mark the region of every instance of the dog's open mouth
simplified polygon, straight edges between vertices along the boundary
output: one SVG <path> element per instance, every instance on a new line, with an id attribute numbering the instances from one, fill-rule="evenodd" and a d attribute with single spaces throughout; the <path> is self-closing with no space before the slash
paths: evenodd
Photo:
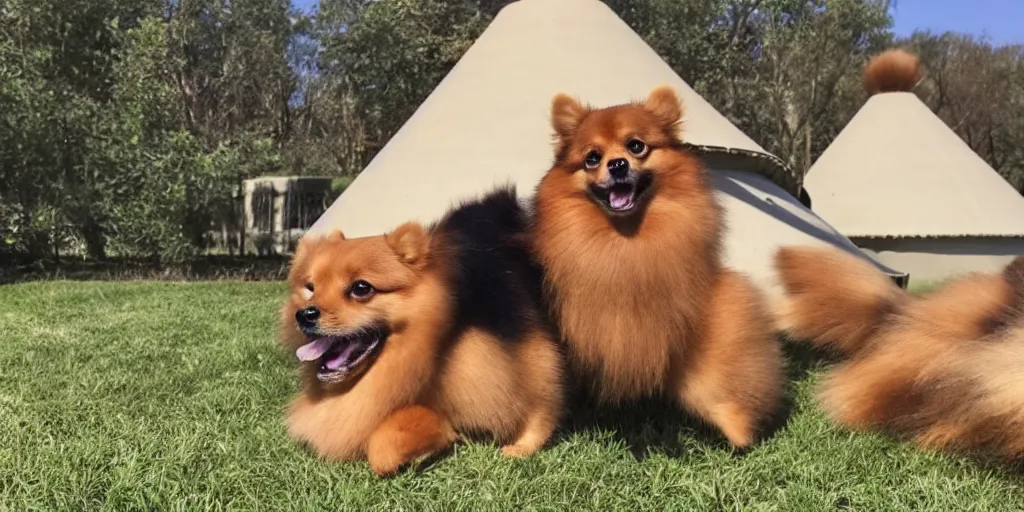
<path id="1" fill-rule="evenodd" d="M 591 194 L 610 211 L 614 213 L 626 213 L 633 210 L 639 205 L 644 194 L 651 184 L 651 176 L 646 173 L 638 173 L 625 178 L 609 180 L 605 185 L 591 185 Z"/>
<path id="2" fill-rule="evenodd" d="M 353 375 L 375 356 L 383 346 L 387 336 L 386 330 L 377 327 L 363 329 L 346 334 L 317 337 L 296 350 L 296 357 L 303 362 L 319 361 L 317 376 L 320 381 L 328 383 L 340 382 Z"/>
<path id="3" fill-rule="evenodd" d="M 632 209 L 636 203 L 636 187 L 634 183 L 631 182 L 627 183 L 616 183 L 610 186 L 608 190 L 608 204 L 611 209 L 618 211 L 626 211 Z"/>

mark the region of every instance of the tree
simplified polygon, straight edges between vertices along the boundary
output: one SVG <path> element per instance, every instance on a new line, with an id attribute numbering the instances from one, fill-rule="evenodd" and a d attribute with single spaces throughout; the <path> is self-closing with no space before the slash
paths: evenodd
<path id="1" fill-rule="evenodd" d="M 7 0 L 0 9 L 0 253 L 36 260 L 61 254 L 139 256 L 185 262 L 206 250 L 215 223 L 234 214 L 233 193 L 242 179 L 272 172 L 333 176 L 341 187 L 350 182 L 413 113 L 509 0 L 322 0 L 317 11 L 308 15 L 292 10 L 289 0 Z M 807 169 L 865 101 L 859 78 L 866 57 L 895 44 L 911 47 L 921 54 L 926 76 L 916 91 L 968 144 L 1018 188 L 1024 190 L 1024 54 L 1021 45 L 997 47 L 969 35 L 920 33 L 897 42 L 889 29 L 889 0 L 604 0 L 693 87 L 750 136 L 798 170 Z"/>
<path id="2" fill-rule="evenodd" d="M 863 100 L 859 87 L 859 75 L 866 59 L 887 45 L 891 37 L 888 31 L 890 21 L 884 6 L 878 2 L 858 0 L 776 0 L 760 2 L 759 8 L 748 16 L 748 29 L 753 36 L 753 74 L 732 79 L 738 82 L 727 89 L 742 91 L 742 101 L 733 100 L 731 113 L 743 130 L 759 135 L 765 148 L 782 157 L 799 172 L 805 172 L 849 119 Z"/>
<path id="3" fill-rule="evenodd" d="M 333 113 L 347 120 L 352 112 L 358 112 L 362 123 L 348 123 L 353 132 L 346 135 L 362 138 L 359 159 L 355 164 L 359 169 L 382 147 L 457 62 L 490 21 L 471 0 L 382 0 L 374 2 L 355 2 L 348 0 L 324 0 L 318 19 L 318 33 L 322 45 L 321 72 L 330 94 L 339 103 Z"/>
<path id="4" fill-rule="evenodd" d="M 17 155 L 9 155 L 5 173 L 17 175 L 9 183 L 19 191 L 6 193 L 17 197 L 22 236 L 32 240 L 26 249 L 36 257 L 44 253 L 43 245 L 51 245 L 55 253 L 67 241 L 69 228 L 93 257 L 103 257 L 105 250 L 105 241 L 89 178 L 90 172 L 92 131 L 102 106 L 109 98 L 111 86 L 109 75 L 112 64 L 111 53 L 117 45 L 118 19 L 130 23 L 152 6 L 141 0 L 44 0 L 40 1 L 10 0 L 0 15 L 0 32 L 4 34 L 7 68 L 10 110 L 29 116 L 21 119 L 30 128 L 28 144 L 14 145 Z M 41 244 L 42 230 L 49 231 L 47 244 Z"/>
<path id="5" fill-rule="evenodd" d="M 916 91 L 923 101 L 977 153 L 1019 190 L 1024 190 L 1021 179 L 1024 172 L 1024 162 L 1021 158 L 1021 148 L 1024 144 L 1024 79 L 1024 45 L 1011 45 L 996 47 L 985 41 L 968 35 L 950 33 L 934 34 L 920 30 L 902 43 L 919 53 L 925 71 L 923 80 Z"/>

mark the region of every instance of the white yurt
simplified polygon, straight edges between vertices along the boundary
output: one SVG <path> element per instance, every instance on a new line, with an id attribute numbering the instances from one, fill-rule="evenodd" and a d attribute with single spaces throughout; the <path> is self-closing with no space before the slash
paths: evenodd
<path id="1" fill-rule="evenodd" d="M 458 200 L 478 196 L 498 184 L 515 183 L 522 198 L 531 197 L 540 178 L 553 162 L 553 139 L 549 119 L 551 100 L 556 93 L 568 93 L 597 108 L 645 98 L 652 88 L 667 83 L 676 88 L 684 104 L 683 139 L 700 153 L 712 170 L 720 198 L 727 211 L 726 263 L 750 275 L 770 296 L 779 292 L 771 257 L 778 246 L 800 244 L 830 244 L 861 255 L 859 249 L 797 200 L 800 181 L 777 159 L 732 124 L 680 78 L 636 33 L 599 0 L 520 0 L 505 7 L 440 84 L 347 189 L 311 228 L 310 233 L 339 228 L 349 237 L 379 235 L 408 220 L 433 222 Z M 893 276 L 903 275 L 878 265 Z"/>
<path id="2" fill-rule="evenodd" d="M 803 184 L 811 196 L 815 212 L 883 264 L 909 273 L 915 281 L 941 281 L 970 271 L 997 272 L 1024 249 L 1024 198 L 963 141 L 910 90 L 920 73 L 916 56 L 895 49 L 875 57 L 866 69 L 869 74 L 875 65 L 877 73 L 889 73 L 888 81 L 896 85 L 875 90 L 874 80 L 865 80 L 871 97 L 808 171 Z"/>

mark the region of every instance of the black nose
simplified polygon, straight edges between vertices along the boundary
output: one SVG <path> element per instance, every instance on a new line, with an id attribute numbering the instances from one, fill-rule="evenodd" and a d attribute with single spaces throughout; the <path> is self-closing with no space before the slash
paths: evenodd
<path id="1" fill-rule="evenodd" d="M 320 315 L 320 310 L 314 306 L 297 311 L 295 317 L 299 326 L 303 328 L 314 328 Z"/>
<path id="2" fill-rule="evenodd" d="M 629 170 L 629 165 L 626 159 L 622 158 L 609 160 L 608 165 L 609 172 L 613 178 L 620 179 L 626 177 Z"/>

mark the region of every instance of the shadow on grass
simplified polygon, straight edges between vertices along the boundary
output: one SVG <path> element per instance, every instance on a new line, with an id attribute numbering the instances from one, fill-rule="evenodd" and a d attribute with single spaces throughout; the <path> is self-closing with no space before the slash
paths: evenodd
<path id="1" fill-rule="evenodd" d="M 715 450 L 731 451 L 734 456 L 743 456 L 745 450 L 734 450 L 717 428 L 678 407 L 673 400 L 662 398 L 650 398 L 619 406 L 598 406 L 583 389 L 574 389 L 570 397 L 568 414 L 552 442 L 559 443 L 577 434 L 595 431 L 609 432 L 626 444 L 635 459 L 642 460 L 655 453 L 661 453 L 673 458 L 684 457 L 695 449 L 692 443 L 684 443 L 688 439 Z M 781 409 L 761 426 L 759 439 L 754 446 L 770 441 L 786 425 L 796 405 L 796 384 L 808 377 L 810 372 L 828 360 L 828 356 L 805 345 L 785 342 L 783 346 L 787 364 L 786 386 Z"/>
<path id="2" fill-rule="evenodd" d="M 243 256 L 209 255 L 181 263 L 164 263 L 153 259 L 135 258 L 111 258 L 101 261 L 64 258 L 59 261 L 49 260 L 16 264 L 11 262 L 0 265 L 0 284 L 9 284 L 21 282 L 58 280 L 87 281 L 101 280 L 107 281 L 158 280 L 182 281 L 215 280 L 274 281 L 286 279 L 290 257 L 281 255 L 265 256 Z"/>
<path id="3" fill-rule="evenodd" d="M 975 456 L 968 456 L 971 462 L 981 468 L 994 474 L 998 475 L 1006 481 L 1018 484 L 1024 483 L 1024 460 L 1010 461 L 993 457 Z"/>

